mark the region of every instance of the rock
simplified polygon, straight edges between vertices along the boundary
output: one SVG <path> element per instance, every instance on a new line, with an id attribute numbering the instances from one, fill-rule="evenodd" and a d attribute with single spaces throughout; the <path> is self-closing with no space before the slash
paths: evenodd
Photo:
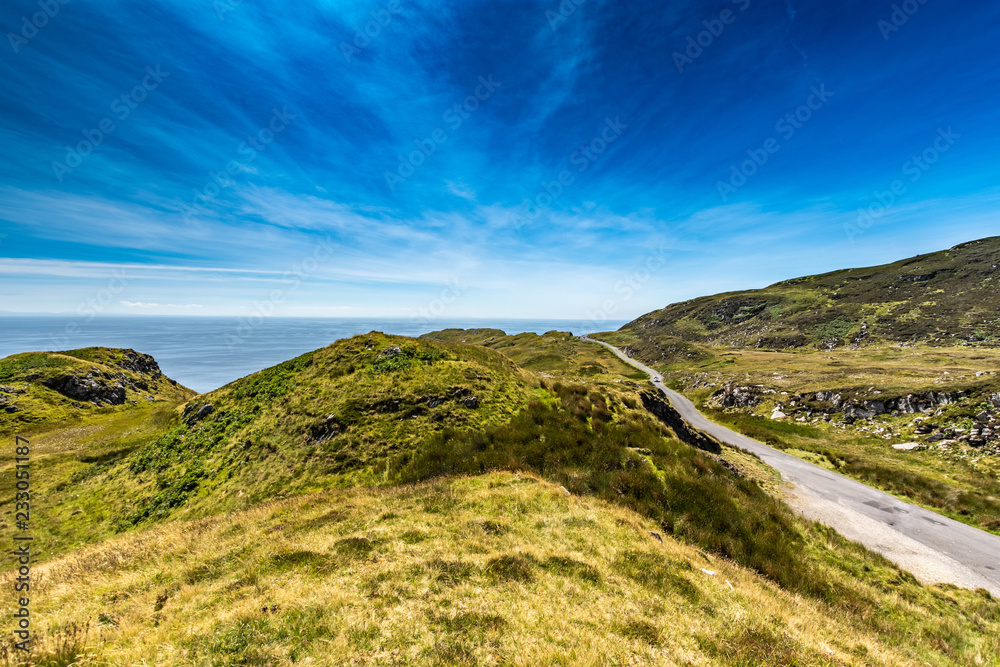
<path id="1" fill-rule="evenodd" d="M 832 403 L 836 410 L 841 405 L 842 399 L 841 395 L 831 391 L 822 391 L 816 393 L 816 401 L 823 401 Z"/>
<path id="2" fill-rule="evenodd" d="M 737 408 L 744 409 L 754 407 L 760 403 L 762 391 L 758 387 L 738 386 L 727 384 L 712 394 L 708 401 L 711 406 L 721 408 Z"/>
<path id="3" fill-rule="evenodd" d="M 892 445 L 894 449 L 902 451 L 910 451 L 918 448 L 922 446 L 921 443 L 913 442 L 908 443 L 904 443 Z"/>
<path id="4" fill-rule="evenodd" d="M 153 357 L 149 355 L 140 353 L 130 349 L 125 349 L 123 352 L 123 358 L 118 364 L 119 366 L 135 373 L 156 378 L 162 377 L 162 373 L 157 363 Z"/>
<path id="5" fill-rule="evenodd" d="M 881 413 L 877 413 L 874 409 L 868 409 L 863 407 L 859 407 L 853 404 L 848 404 L 844 406 L 844 411 L 845 417 L 857 419 L 869 419 Z M 883 405 L 883 414 L 884 412 L 884 403 Z"/>
<path id="6" fill-rule="evenodd" d="M 322 423 L 315 425 L 310 428 L 310 435 L 308 439 L 309 443 L 314 445 L 323 443 L 344 432 L 345 428 L 336 418 L 335 414 L 329 414 Z"/>
<path id="7" fill-rule="evenodd" d="M 466 398 L 463 402 L 466 408 L 479 408 L 480 402 L 478 398 L 474 396 L 469 396 L 471 397 Z"/>
<path id="8" fill-rule="evenodd" d="M 213 412 L 215 407 L 210 404 L 199 405 L 197 404 L 189 404 L 182 413 L 182 420 L 190 427 Z"/>
<path id="9" fill-rule="evenodd" d="M 785 419 L 788 416 L 780 410 L 776 408 L 772 413 L 770 417 L 773 420 Z"/>
<path id="10" fill-rule="evenodd" d="M 644 391 L 639 395 L 644 407 L 666 425 L 671 428 L 681 441 L 696 448 L 716 454 L 720 454 L 722 450 L 720 444 L 703 433 L 693 429 L 687 424 L 673 406 L 663 400 L 662 395 L 648 391 Z"/>
<path id="11" fill-rule="evenodd" d="M 887 411 L 885 402 L 877 400 L 873 401 L 865 401 L 863 405 L 864 405 L 866 411 L 873 412 L 875 416 L 885 414 Z"/>
<path id="12" fill-rule="evenodd" d="M 90 373 L 84 377 L 74 374 L 52 378 L 45 382 L 45 386 L 58 392 L 71 399 L 82 401 L 89 401 L 97 405 L 123 405 L 126 400 L 126 390 L 122 382 L 124 376 L 110 378 L 104 375 Z M 117 380 L 116 384 L 111 384 L 113 380 Z"/>
<path id="13" fill-rule="evenodd" d="M 379 356 L 390 358 L 398 357 L 402 352 L 401 348 L 398 346 L 387 347 Z"/>

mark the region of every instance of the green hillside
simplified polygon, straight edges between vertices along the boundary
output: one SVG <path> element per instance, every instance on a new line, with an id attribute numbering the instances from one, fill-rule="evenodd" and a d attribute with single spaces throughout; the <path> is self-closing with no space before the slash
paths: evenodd
<path id="1" fill-rule="evenodd" d="M 101 408 L 89 422 L 55 422 L 32 433 L 32 512 L 35 542 L 44 554 L 35 612 L 40 664 L 519 664 L 958 664 L 977 665 L 1000 651 L 1000 604 L 986 593 L 920 585 L 911 575 L 819 525 L 802 520 L 774 493 L 774 476 L 760 461 L 674 430 L 647 385 L 625 378 L 598 347 L 561 334 L 521 338 L 487 334 L 534 361 L 538 372 L 526 371 L 498 351 L 479 345 L 372 333 L 335 343 L 188 400 Z M 8 457 L 0 497 L 0 530 L 12 530 L 14 497 Z M 578 370 L 597 362 L 605 371 L 578 379 Z M 8 560 L 0 585 L 8 586 L 15 572 Z M 0 643 L 0 656 L 10 658 L 10 644 Z"/>
<path id="2" fill-rule="evenodd" d="M 510 335 L 499 329 L 448 329 L 421 335 L 422 339 L 476 344 L 499 351 L 524 369 L 559 378 L 602 382 L 625 378 L 636 380 L 647 380 L 646 374 L 622 362 L 608 350 L 583 342 L 568 332 L 551 331 L 541 335 L 530 332 Z"/>
<path id="3" fill-rule="evenodd" d="M 479 429 L 506 422 L 526 403 L 534 383 L 506 357 L 483 348 L 418 341 L 375 333 L 336 343 L 236 381 L 220 389 L 193 398 L 181 408 L 176 400 L 155 424 L 138 425 L 119 437 L 95 438 L 77 428 L 56 429 L 31 437 L 37 451 L 47 452 L 34 463 L 38 470 L 36 486 L 52 542 L 64 548 L 73 543 L 179 514 L 188 516 L 219 512 L 330 486 L 383 483 L 390 458 L 441 429 Z"/>
<path id="4" fill-rule="evenodd" d="M 191 397 L 195 393 L 163 375 L 153 357 L 127 349 L 99 348 L 95 347 L 62 352 L 37 352 L 18 354 L 0 359 L 0 435 L 15 432 L 26 434 L 59 423 L 80 422 L 114 413 L 168 404 L 172 406 Z"/>
<path id="5" fill-rule="evenodd" d="M 667 338 L 722 347 L 784 349 L 809 347 L 827 349 L 884 342 L 901 343 L 924 342 L 939 345 L 966 344 L 992 346 L 1000 345 L 1000 236 L 957 245 L 949 250 L 923 255 L 881 266 L 845 270 L 784 281 L 763 289 L 726 293 L 674 304 L 642 316 L 621 329 L 644 337 Z"/>
<path id="6" fill-rule="evenodd" d="M 559 486 L 531 474 L 491 473 L 389 489 L 337 489 L 264 504 L 244 511 L 192 521 L 173 521 L 115 537 L 45 564 L 45 585 L 34 595 L 35 665 L 424 665 L 435 666 L 520 665 L 594 667 L 606 665 L 829 666 L 993 665 L 1000 648 L 1000 604 L 979 593 L 944 587 L 923 587 L 890 564 L 827 531 L 813 531 L 802 556 L 857 596 L 849 605 L 789 593 L 750 570 L 665 534 L 656 540 L 657 524 L 640 514 L 592 497 L 567 495 Z M 836 573 L 827 560 L 850 562 L 850 567 Z M 5 637 L 0 659 L 11 654 Z M 0 584 L 9 588 L 12 574 L 5 574 Z"/>

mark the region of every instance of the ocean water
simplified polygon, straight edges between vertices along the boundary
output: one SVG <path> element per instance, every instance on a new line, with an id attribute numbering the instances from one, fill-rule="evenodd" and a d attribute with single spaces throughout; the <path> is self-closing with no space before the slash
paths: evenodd
<path id="1" fill-rule="evenodd" d="M 94 346 L 129 348 L 154 356 L 164 373 L 183 385 L 202 393 L 215 389 L 244 376 L 344 338 L 373 331 L 408 336 L 415 336 L 447 328 L 496 328 L 511 334 L 525 332 L 544 333 L 552 330 L 569 331 L 577 335 L 618 329 L 625 321 L 494 319 L 439 319 L 428 322 L 417 322 L 407 319 L 266 318 L 250 322 L 239 318 L 217 317 L 111 316 L 94 317 L 0 315 L 0 358 L 19 352 L 68 350 Z"/>

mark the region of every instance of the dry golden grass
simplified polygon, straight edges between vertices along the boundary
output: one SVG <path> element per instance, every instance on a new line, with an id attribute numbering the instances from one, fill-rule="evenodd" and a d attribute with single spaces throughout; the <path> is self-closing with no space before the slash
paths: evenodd
<path id="1" fill-rule="evenodd" d="M 886 393 L 965 390 L 1000 386 L 1000 350 L 994 348 L 913 346 L 901 347 L 882 344 L 859 349 L 772 351 L 734 349 L 728 350 L 712 349 L 718 358 L 712 361 L 676 364 L 662 369 L 668 378 L 685 378 L 695 376 L 709 381 L 753 384 L 764 384 L 770 388 L 795 393 L 852 389 L 866 390 L 871 386 Z"/>
<path id="2" fill-rule="evenodd" d="M 664 536 L 662 545 L 648 533 L 655 528 L 638 515 L 593 499 L 569 496 L 560 488 L 529 476 L 500 473 L 402 488 L 336 490 L 264 505 L 244 512 L 187 522 L 172 522 L 111 539 L 36 568 L 40 579 L 32 594 L 39 664 L 112 665 L 409 665 L 413 664 L 598 665 L 905 665 L 942 659 L 916 646 L 886 644 L 845 615 L 787 593 L 753 573 Z M 995 665 L 995 641 L 984 636 L 978 662 Z M 5 574 L 0 585 L 8 591 L 12 574 Z"/>

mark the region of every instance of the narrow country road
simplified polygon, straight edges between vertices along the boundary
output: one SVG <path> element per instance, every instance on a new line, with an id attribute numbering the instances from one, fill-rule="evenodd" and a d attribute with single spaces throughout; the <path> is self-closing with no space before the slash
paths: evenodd
<path id="1" fill-rule="evenodd" d="M 652 382 L 670 401 L 688 424 L 731 446 L 751 452 L 778 471 L 791 488 L 786 500 L 801 515 L 832 527 L 844 536 L 882 554 L 925 583 L 950 583 L 967 588 L 983 588 L 1000 597 L 1000 537 L 961 523 L 780 451 L 707 420 L 688 399 L 664 386 L 658 372 L 632 359 L 612 345 L 582 336 L 581 340 L 604 345 L 625 362 L 649 374 Z"/>

